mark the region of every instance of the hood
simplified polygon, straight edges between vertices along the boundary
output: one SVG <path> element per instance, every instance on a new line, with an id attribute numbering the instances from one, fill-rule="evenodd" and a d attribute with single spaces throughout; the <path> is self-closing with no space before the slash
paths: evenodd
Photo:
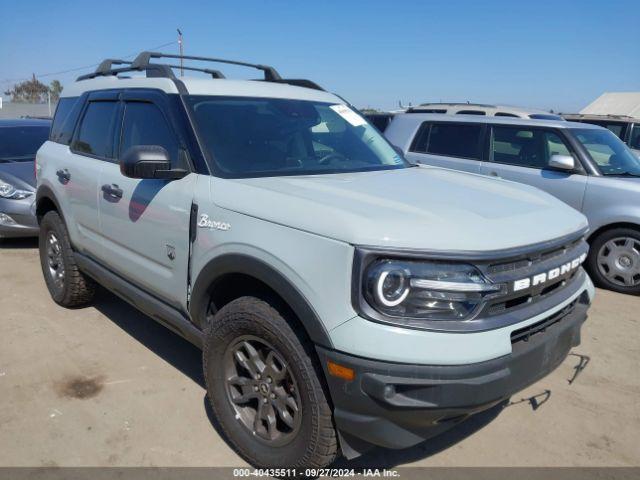
<path id="1" fill-rule="evenodd" d="M 20 162 L 0 163 L 0 179 L 11 183 L 15 186 L 21 189 L 35 191 L 36 181 L 34 169 L 34 161 L 26 161 Z"/>
<path id="2" fill-rule="evenodd" d="M 586 227 L 587 221 L 583 215 L 548 194 L 529 186 L 483 176 L 432 167 L 415 167 L 406 169 L 359 173 L 227 180 L 213 177 L 212 193 L 215 201 L 221 207 L 265 220 L 356 245 L 450 251 L 485 251 L 524 246 L 568 235 Z"/>

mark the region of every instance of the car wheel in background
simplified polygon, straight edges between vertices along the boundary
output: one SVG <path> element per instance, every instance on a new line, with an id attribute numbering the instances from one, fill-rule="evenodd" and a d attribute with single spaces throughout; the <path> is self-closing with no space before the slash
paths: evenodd
<path id="1" fill-rule="evenodd" d="M 597 236 L 592 242 L 587 265 L 592 278 L 597 286 L 621 293 L 634 294 L 640 294 L 640 231 L 628 228 L 615 228 L 606 231 Z"/>

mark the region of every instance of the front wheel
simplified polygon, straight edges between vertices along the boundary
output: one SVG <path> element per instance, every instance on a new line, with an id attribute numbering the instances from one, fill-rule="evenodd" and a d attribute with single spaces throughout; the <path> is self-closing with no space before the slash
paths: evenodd
<path id="1" fill-rule="evenodd" d="M 627 228 L 615 228 L 602 233 L 592 242 L 591 249 L 587 263 L 590 274 L 598 286 L 621 293 L 632 294 L 640 294 L 640 232 L 636 230 Z"/>
<path id="2" fill-rule="evenodd" d="M 206 334 L 203 356 L 207 389 L 212 408 L 227 438 L 238 453 L 249 463 L 259 468 L 321 468 L 333 463 L 337 450 L 337 442 L 327 395 L 312 345 L 297 335 L 287 321 L 266 302 L 252 297 L 241 297 L 225 306 L 213 317 Z"/>

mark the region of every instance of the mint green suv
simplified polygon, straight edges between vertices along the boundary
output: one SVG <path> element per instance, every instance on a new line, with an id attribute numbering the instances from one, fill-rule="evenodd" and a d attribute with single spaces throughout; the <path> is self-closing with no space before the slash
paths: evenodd
<path id="1" fill-rule="evenodd" d="M 37 153 L 37 214 L 40 225 L 40 257 L 47 288 L 58 305 L 77 307 L 91 302 L 96 282 L 203 349 L 203 366 L 209 400 L 226 440 L 251 464 L 262 467 L 315 468 L 330 465 L 340 452 L 351 459 L 373 445 L 401 449 L 414 445 L 505 399 L 553 370 L 580 341 L 580 330 L 595 291 L 581 265 L 587 253 L 585 217 L 553 197 L 531 187 L 468 174 L 410 164 L 352 106 L 308 80 L 284 80 L 272 67 L 198 57 L 182 59 L 239 64 L 262 71 L 262 80 L 227 80 L 216 70 L 184 66 L 210 78 L 175 77 L 172 66 L 156 60 L 177 56 L 144 52 L 132 63 L 112 59 L 65 89 L 57 109 L 50 138 Z"/>

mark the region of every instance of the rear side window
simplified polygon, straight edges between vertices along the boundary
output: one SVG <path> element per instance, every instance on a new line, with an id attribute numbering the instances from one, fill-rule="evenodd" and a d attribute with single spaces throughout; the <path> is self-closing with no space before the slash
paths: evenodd
<path id="1" fill-rule="evenodd" d="M 467 124 L 445 123 L 437 124 L 423 124 L 412 150 L 416 152 L 455 157 L 474 159 L 478 160 L 481 159 L 481 143 L 483 128 L 481 124 L 473 125 Z"/>
<path id="2" fill-rule="evenodd" d="M 530 113 L 529 118 L 533 119 L 542 120 L 553 120 L 562 121 L 564 120 L 561 116 L 557 115 L 549 114 L 531 114 Z"/>
<path id="3" fill-rule="evenodd" d="M 125 109 L 121 142 L 120 145 L 120 156 L 122 156 L 126 150 L 133 146 L 142 145 L 156 145 L 164 147 L 167 151 L 174 167 L 175 167 L 179 157 L 179 145 L 173 132 L 164 116 L 158 107 L 152 103 L 140 102 L 127 102 Z"/>
<path id="4" fill-rule="evenodd" d="M 518 115 L 510 113 L 504 112 L 498 112 L 494 114 L 497 117 L 513 117 L 518 118 Z"/>
<path id="5" fill-rule="evenodd" d="M 458 111 L 457 114 L 475 115 L 479 115 L 483 116 L 486 115 L 486 112 L 478 110 L 460 110 L 462 111 Z"/>
<path id="6" fill-rule="evenodd" d="M 114 131 L 117 115 L 117 102 L 111 101 L 96 101 L 89 103 L 86 110 L 80 125 L 78 133 L 72 146 L 73 150 L 79 153 L 105 158 L 112 158 L 113 154 L 113 145 Z"/>
<path id="7" fill-rule="evenodd" d="M 52 125 L 49 139 L 54 142 L 69 145 L 73 135 L 73 131 L 79 114 L 81 109 L 81 102 L 78 101 L 80 97 L 66 97 L 59 100 L 55 113 Z"/>

